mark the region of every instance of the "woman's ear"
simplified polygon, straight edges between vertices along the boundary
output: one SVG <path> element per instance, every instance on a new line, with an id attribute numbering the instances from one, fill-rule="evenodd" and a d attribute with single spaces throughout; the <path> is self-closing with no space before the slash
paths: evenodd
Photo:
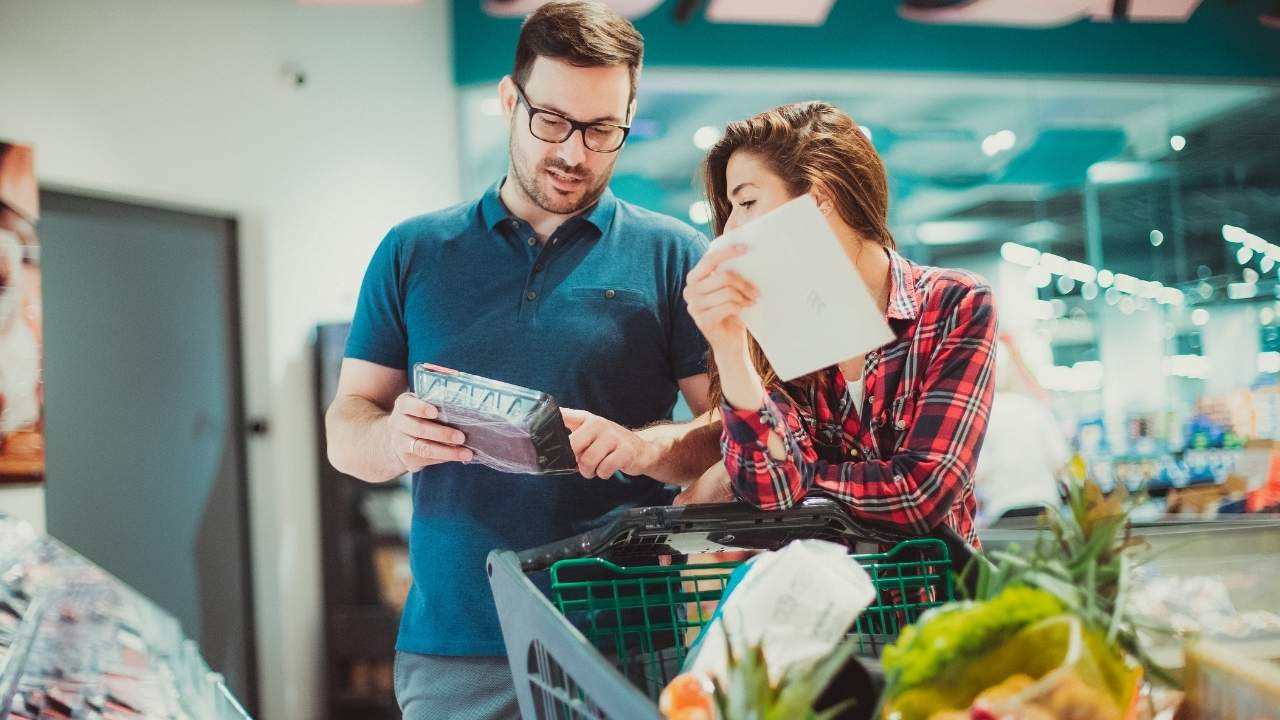
<path id="1" fill-rule="evenodd" d="M 832 202 L 827 194 L 823 190 L 815 188 L 809 193 L 813 196 L 819 210 L 824 216 L 829 216 L 833 209 Z"/>

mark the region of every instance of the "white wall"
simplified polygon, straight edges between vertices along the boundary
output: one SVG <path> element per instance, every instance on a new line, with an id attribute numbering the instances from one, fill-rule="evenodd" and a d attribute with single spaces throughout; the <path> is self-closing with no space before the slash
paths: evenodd
<path id="1" fill-rule="evenodd" d="M 349 319 L 364 266 L 385 229 L 404 217 L 458 200 L 455 105 L 450 63 L 448 2 L 437 0 L 406 8 L 303 8 L 287 0 L 0 0 L 0 137 L 35 144 L 42 184 L 226 212 L 240 218 L 247 410 L 270 419 L 271 436 L 250 442 L 249 466 L 263 719 L 292 720 L 317 716 L 320 690 L 320 592 L 312 383 L 306 345 L 309 329 L 318 321 Z M 298 90 L 282 81 L 280 68 L 290 62 L 306 71 L 308 82 Z M 44 509 L 27 493 L 25 513 Z"/>
<path id="2" fill-rule="evenodd" d="M 39 485 L 0 486 L 0 512 L 25 521 L 33 526 L 37 532 L 45 533 L 45 510 L 43 486 Z"/>

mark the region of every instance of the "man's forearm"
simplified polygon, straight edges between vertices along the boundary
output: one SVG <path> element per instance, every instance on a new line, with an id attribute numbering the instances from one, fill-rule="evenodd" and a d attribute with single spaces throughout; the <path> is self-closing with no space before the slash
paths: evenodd
<path id="1" fill-rule="evenodd" d="M 391 431 L 388 423 L 389 413 L 366 399 L 354 396 L 347 396 L 334 402 L 326 414 L 326 433 L 329 461 L 339 471 L 365 481 L 373 483 L 389 481 L 403 475 L 406 470 L 390 446 Z"/>
<path id="2" fill-rule="evenodd" d="M 720 444 L 721 422 L 703 416 L 686 423 L 670 423 L 653 426 L 637 431 L 638 435 L 648 443 L 650 458 L 646 464 L 646 475 L 659 481 L 684 487 L 694 482 L 710 467 L 721 460 Z"/>

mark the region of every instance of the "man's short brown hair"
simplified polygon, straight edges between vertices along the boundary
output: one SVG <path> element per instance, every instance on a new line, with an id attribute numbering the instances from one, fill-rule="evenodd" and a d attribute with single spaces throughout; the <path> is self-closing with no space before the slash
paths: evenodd
<path id="1" fill-rule="evenodd" d="M 643 58 L 643 38 L 631 22 L 603 3 L 580 0 L 553 0 L 529 15 L 524 22 L 517 45 L 512 76 L 516 83 L 524 87 L 536 57 L 556 59 L 578 67 L 593 67 L 626 65 L 630 73 L 630 100 L 634 100 Z"/>

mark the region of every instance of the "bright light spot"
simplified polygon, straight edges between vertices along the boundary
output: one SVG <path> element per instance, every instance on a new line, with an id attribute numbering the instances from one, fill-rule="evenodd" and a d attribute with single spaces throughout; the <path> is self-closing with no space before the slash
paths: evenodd
<path id="1" fill-rule="evenodd" d="M 1140 287 L 1141 281 L 1134 277 L 1126 274 L 1116 274 L 1114 281 L 1115 287 L 1121 291 L 1131 294 L 1136 294 Z"/>
<path id="2" fill-rule="evenodd" d="M 1040 252 L 1033 248 L 1016 243 L 1006 242 L 1001 247 L 1001 255 L 1003 259 L 1011 263 L 1027 267 L 1035 266 L 1038 262 L 1040 257 Z"/>
<path id="3" fill-rule="evenodd" d="M 1064 275 L 1058 278 L 1056 285 L 1058 292 L 1065 295 L 1071 293 L 1075 285 L 1075 280 L 1068 276 Z"/>
<path id="4" fill-rule="evenodd" d="M 1159 302 L 1172 305 L 1181 305 L 1185 301 L 1184 294 L 1176 288 L 1166 287 L 1160 291 Z"/>
<path id="5" fill-rule="evenodd" d="M 1067 274 L 1073 279 L 1082 283 L 1088 283 L 1093 281 L 1097 278 L 1098 272 L 1093 266 L 1077 261 L 1071 261 L 1068 263 Z"/>
<path id="6" fill-rule="evenodd" d="M 1208 376 L 1210 367 L 1208 359 L 1200 355 L 1185 354 L 1181 355 L 1168 356 L 1164 358 L 1164 370 L 1166 375 L 1183 377 L 1195 379 L 1203 379 Z"/>
<path id="7" fill-rule="evenodd" d="M 1164 235 L 1160 230 L 1156 229 L 1151 231 L 1149 237 L 1150 242 L 1153 247 L 1158 247 L 1164 242 Z"/>
<path id="8" fill-rule="evenodd" d="M 1227 288 L 1227 294 L 1229 299 L 1236 300 L 1242 300 L 1256 297 L 1258 290 L 1258 285 L 1251 283 L 1230 283 Z"/>
<path id="9" fill-rule="evenodd" d="M 1260 276 L 1259 273 L 1251 268 L 1245 268 L 1242 272 L 1243 282 L 1252 284 L 1258 282 Z"/>
<path id="10" fill-rule="evenodd" d="M 1139 285 L 1137 294 L 1146 299 L 1156 299 L 1159 295 L 1164 285 L 1158 281 L 1148 281 Z"/>
<path id="11" fill-rule="evenodd" d="M 1062 317 L 1066 315 L 1067 311 L 1067 306 L 1064 300 L 1058 299 L 1050 300 L 1050 304 L 1052 308 L 1053 317 Z"/>
<path id="12" fill-rule="evenodd" d="M 1081 288 L 1081 295 L 1084 300 L 1091 301 L 1097 298 L 1099 290 L 1097 284 L 1092 282 L 1085 282 Z"/>
<path id="13" fill-rule="evenodd" d="M 1098 271 L 1097 280 L 1098 285 L 1103 288 L 1108 288 L 1112 286 L 1114 282 L 1114 275 L 1111 270 L 1103 269 Z"/>
<path id="14" fill-rule="evenodd" d="M 1159 176 L 1160 172 L 1149 163 L 1126 161 L 1102 161 L 1091 164 L 1088 168 L 1086 174 L 1089 181 L 1096 184 L 1119 183 L 1124 183 L 1150 179 Z"/>
<path id="15" fill-rule="evenodd" d="M 1249 262 L 1252 258 L 1254 253 L 1253 250 L 1247 247 L 1242 247 L 1238 249 L 1236 256 L 1239 264 L 1243 265 Z"/>
<path id="16" fill-rule="evenodd" d="M 1122 313 L 1126 314 L 1132 314 L 1138 306 L 1132 297 L 1123 297 L 1119 302 L 1119 308 Z"/>
<path id="17" fill-rule="evenodd" d="M 1276 262 L 1269 254 L 1260 261 L 1260 267 L 1263 273 L 1268 272 L 1275 266 Z"/>
<path id="18" fill-rule="evenodd" d="M 1063 275 L 1067 274 L 1069 264 L 1065 257 L 1050 253 L 1043 253 L 1040 257 L 1039 262 L 1040 266 L 1052 273 L 1059 275 Z"/>
<path id="19" fill-rule="evenodd" d="M 868 141 L 873 141 L 873 133 L 870 127 L 863 125 L 859 125 L 859 131 L 865 136 Z"/>
<path id="20" fill-rule="evenodd" d="M 486 98 L 480 102 L 480 113 L 486 116 L 499 116 L 503 113 L 500 98 Z"/>
<path id="21" fill-rule="evenodd" d="M 1037 288 L 1046 288 L 1052 281 L 1052 274 L 1042 267 L 1037 266 L 1028 269 L 1027 274 L 1028 283 Z"/>
<path id="22" fill-rule="evenodd" d="M 1197 308 L 1191 312 L 1191 320 L 1194 325 L 1199 326 L 1204 326 L 1209 322 L 1210 318 L 1209 311 L 1203 308 Z"/>
<path id="23" fill-rule="evenodd" d="M 990 158 L 1001 152 L 1010 150 L 1016 145 L 1017 139 L 1016 134 L 1012 131 L 1006 129 L 985 137 L 981 144 L 982 152 Z"/>
<path id="24" fill-rule="evenodd" d="M 1197 287 L 1197 291 L 1201 298 L 1207 300 L 1213 296 L 1214 290 L 1212 286 L 1207 282 L 1201 282 Z"/>
<path id="25" fill-rule="evenodd" d="M 1184 136 L 1178 135 L 1174 135 L 1170 137 L 1170 147 L 1176 152 L 1182 151 L 1186 145 L 1186 140 Z"/>
<path id="26" fill-rule="evenodd" d="M 1271 351 L 1269 352 L 1259 352 L 1257 359 L 1257 368 L 1259 373 L 1264 373 L 1269 374 L 1280 373 L 1280 352 Z"/>
<path id="27" fill-rule="evenodd" d="M 1222 236 L 1225 241 L 1233 243 L 1242 243 L 1245 237 L 1248 233 L 1244 230 L 1236 226 L 1228 225 L 1222 225 Z"/>
<path id="28" fill-rule="evenodd" d="M 688 212 L 690 220 L 695 224 L 700 225 L 710 224 L 711 216 L 711 210 L 707 201 L 701 200 L 693 202 L 690 206 Z"/>
<path id="29" fill-rule="evenodd" d="M 1040 368 L 1036 373 L 1036 378 L 1040 385 L 1051 391 L 1060 392 L 1091 392 L 1101 389 L 1104 373 L 1103 363 L 1096 361 L 1080 361 L 1071 366 L 1052 365 Z"/>
<path id="30" fill-rule="evenodd" d="M 1263 307 L 1259 312 L 1259 320 L 1262 325 L 1269 325 L 1275 320 L 1275 314 L 1271 307 Z"/>
<path id="31" fill-rule="evenodd" d="M 1105 302 L 1109 305 L 1113 305 L 1117 304 L 1123 295 L 1116 287 L 1107 288 L 1104 298 Z"/>
<path id="32" fill-rule="evenodd" d="M 713 126 L 701 126 L 693 133 L 693 144 L 699 149 L 704 151 L 708 150 L 718 142 L 721 136 L 720 130 Z"/>

